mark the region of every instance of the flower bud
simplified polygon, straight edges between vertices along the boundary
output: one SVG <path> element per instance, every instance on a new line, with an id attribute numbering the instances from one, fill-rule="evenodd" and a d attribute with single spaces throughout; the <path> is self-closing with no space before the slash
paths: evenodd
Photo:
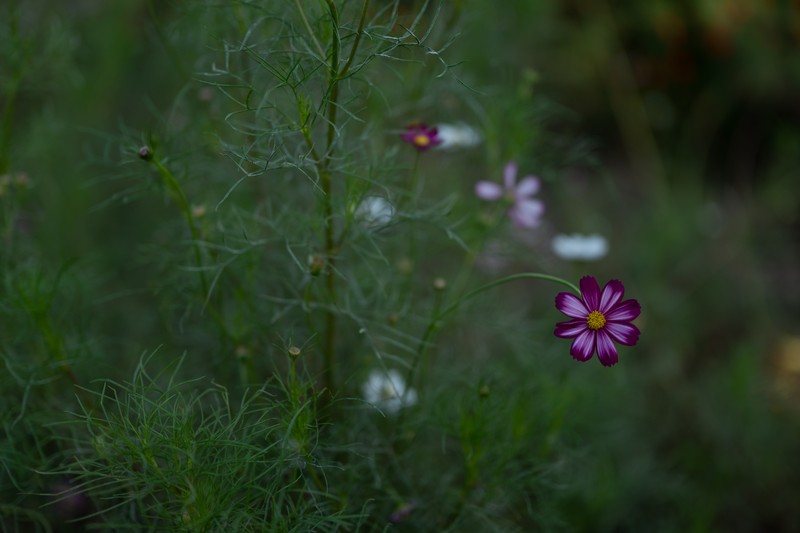
<path id="1" fill-rule="evenodd" d="M 207 210 L 205 204 L 199 204 L 201 205 L 196 205 L 192 206 L 191 211 L 192 216 L 195 218 L 200 218 L 204 216 L 206 214 Z"/>
<path id="2" fill-rule="evenodd" d="M 146 145 L 141 147 L 138 151 L 138 155 L 141 159 L 145 161 L 149 161 L 152 160 L 153 156 L 152 152 L 150 148 L 150 147 Z"/>
<path id="3" fill-rule="evenodd" d="M 446 288 L 447 284 L 446 280 L 442 277 L 438 277 L 434 279 L 433 284 L 434 289 L 438 291 L 442 291 Z"/>
<path id="4" fill-rule="evenodd" d="M 325 259 L 321 256 L 316 254 L 308 255 L 307 265 L 308 263 L 309 273 L 313 276 L 317 276 L 321 273 L 324 268 L 325 264 Z"/>
<path id="5" fill-rule="evenodd" d="M 238 345 L 235 350 L 235 355 L 237 359 L 242 360 L 249 358 L 251 354 L 249 348 L 243 345 Z"/>
<path id="6" fill-rule="evenodd" d="M 293 345 L 289 347 L 288 346 L 287 352 L 290 358 L 294 360 L 296 360 L 301 354 L 301 350 L 298 346 Z"/>

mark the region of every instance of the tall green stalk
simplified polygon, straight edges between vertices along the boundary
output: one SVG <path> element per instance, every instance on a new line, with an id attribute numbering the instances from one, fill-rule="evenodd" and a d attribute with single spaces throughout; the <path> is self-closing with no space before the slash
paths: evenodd
<path id="1" fill-rule="evenodd" d="M 357 51 L 363 32 L 369 0 L 365 0 L 355 40 L 343 68 L 339 69 L 341 46 L 339 31 L 339 13 L 333 0 L 326 0 L 332 28 L 326 97 L 327 101 L 326 116 L 327 120 L 326 147 L 322 160 L 318 160 L 318 168 L 323 194 L 323 210 L 325 218 L 324 238 L 327 267 L 325 275 L 326 290 L 330 305 L 326 313 L 323 343 L 325 387 L 331 392 L 335 390 L 335 377 L 334 362 L 337 294 L 336 289 L 336 256 L 338 251 L 333 212 L 333 183 L 331 165 L 335 149 L 339 87 L 339 83 L 348 73 Z M 306 141 L 310 142 L 310 137 L 306 135 Z"/>

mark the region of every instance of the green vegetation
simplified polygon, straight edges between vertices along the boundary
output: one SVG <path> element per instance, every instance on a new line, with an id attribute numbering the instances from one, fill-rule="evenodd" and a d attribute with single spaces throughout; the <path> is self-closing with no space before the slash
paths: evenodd
<path id="1" fill-rule="evenodd" d="M 797 531 L 800 494 L 800 247 L 800 134 L 796 96 L 800 87 L 800 15 L 790 2 L 605 2 L 416 0 L 209 2 L 10 0 L 0 7 L 0 352 L 0 521 L 3 531 Z M 617 366 L 575 361 L 553 327 L 565 319 L 552 302 L 586 275 L 624 282 L 625 296 L 641 303 L 639 344 L 620 347 Z M 552 248 L 554 236 L 575 233 L 600 235 L 609 247 L 577 261 Z M 510 161 L 518 165 L 517 183 L 489 202 L 493 190 L 476 197 L 476 183 L 502 181 Z"/>

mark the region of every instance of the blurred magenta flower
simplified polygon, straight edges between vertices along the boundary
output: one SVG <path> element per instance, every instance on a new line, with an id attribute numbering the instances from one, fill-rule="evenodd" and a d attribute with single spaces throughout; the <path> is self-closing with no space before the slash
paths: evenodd
<path id="1" fill-rule="evenodd" d="M 639 329 L 629 322 L 641 314 L 640 304 L 634 299 L 621 301 L 624 294 L 624 286 L 619 280 L 612 280 L 607 283 L 601 293 L 596 279 L 591 276 L 584 276 L 580 281 L 581 299 L 571 293 L 562 292 L 555 297 L 556 309 L 574 320 L 557 323 L 554 333 L 559 338 L 574 338 L 570 351 L 573 358 L 580 361 L 588 361 L 596 350 L 600 362 L 605 366 L 612 366 L 618 362 L 618 353 L 613 341 L 630 347 L 637 343 L 640 333 Z"/>
<path id="2" fill-rule="evenodd" d="M 475 194 L 483 200 L 494 201 L 505 198 L 511 205 L 508 212 L 509 216 L 516 226 L 523 228 L 533 228 L 539 225 L 541 217 L 544 211 L 544 204 L 539 200 L 531 198 L 540 188 L 540 179 L 534 176 L 526 176 L 518 184 L 516 180 L 518 165 L 514 162 L 508 162 L 504 170 L 504 186 L 491 181 L 479 181 L 475 187 Z"/>
<path id="3" fill-rule="evenodd" d="M 405 131 L 401 136 L 403 140 L 413 145 L 418 151 L 424 151 L 443 142 L 439 136 L 437 128 L 429 126 L 424 123 L 417 123 L 406 126 Z"/>

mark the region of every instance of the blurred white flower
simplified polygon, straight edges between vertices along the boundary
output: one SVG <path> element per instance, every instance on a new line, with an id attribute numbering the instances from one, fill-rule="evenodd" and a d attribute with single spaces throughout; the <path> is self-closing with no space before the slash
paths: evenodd
<path id="1" fill-rule="evenodd" d="M 386 199 L 379 196 L 367 196 L 362 201 L 354 212 L 355 217 L 369 227 L 380 227 L 389 224 L 395 215 L 395 207 Z"/>
<path id="2" fill-rule="evenodd" d="M 451 149 L 468 148 L 476 146 L 481 143 L 481 135 L 473 128 L 463 123 L 455 124 L 440 124 L 436 126 L 440 143 L 436 148 L 446 150 Z"/>
<path id="3" fill-rule="evenodd" d="M 397 370 L 391 369 L 386 372 L 376 369 L 371 372 L 362 388 L 363 395 L 366 401 L 372 405 L 391 414 L 397 413 L 401 408 L 414 405 L 417 401 L 417 392 L 413 389 L 407 389 L 404 379 Z"/>
<path id="4" fill-rule="evenodd" d="M 575 234 L 570 235 L 557 235 L 552 242 L 552 249 L 555 254 L 562 259 L 570 260 L 594 261 L 602 258 L 608 253 L 608 242 L 603 236 L 596 234 L 587 235 Z"/>

